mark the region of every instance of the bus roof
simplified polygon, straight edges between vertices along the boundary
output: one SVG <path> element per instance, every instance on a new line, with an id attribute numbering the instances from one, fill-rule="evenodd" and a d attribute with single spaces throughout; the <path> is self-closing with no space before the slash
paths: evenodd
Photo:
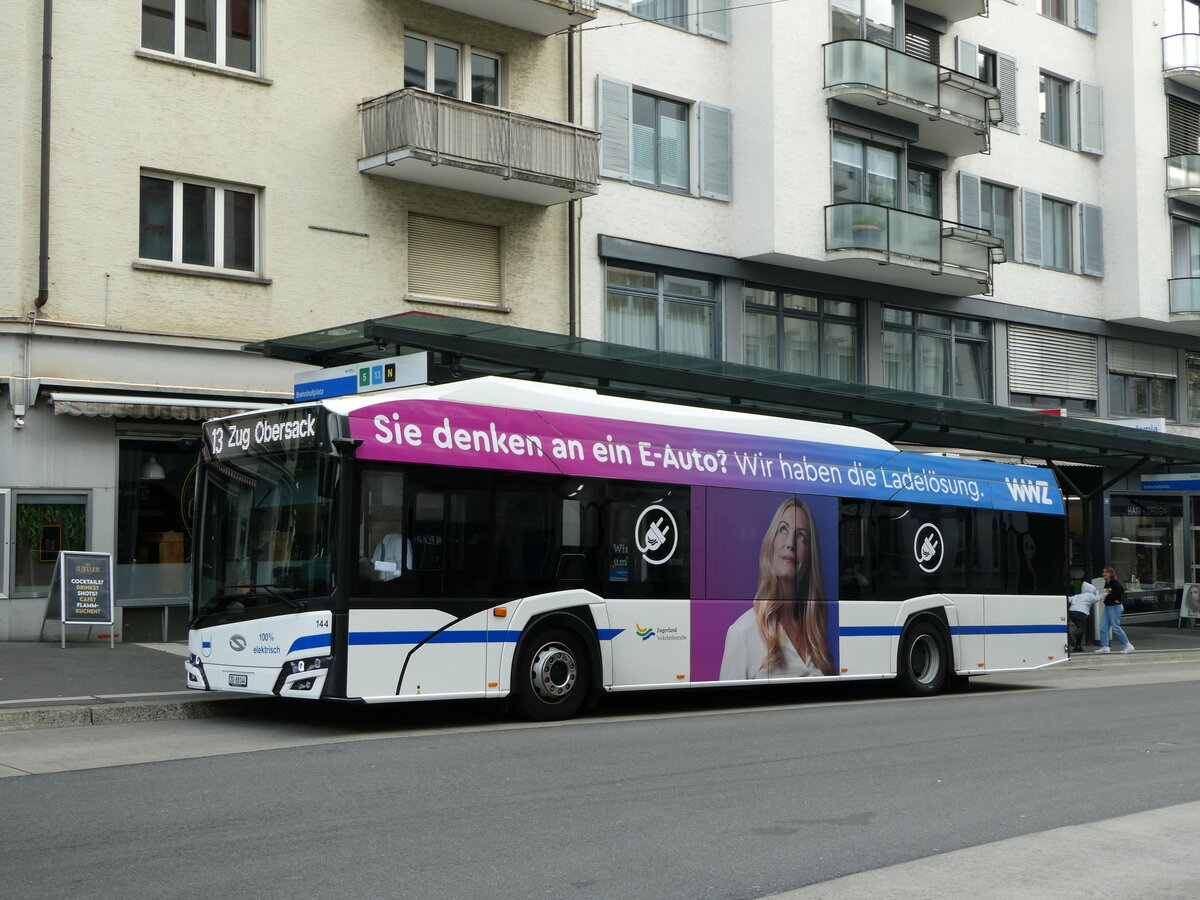
<path id="1" fill-rule="evenodd" d="M 732 412 L 602 395 L 591 389 L 533 382 L 496 376 L 486 376 L 460 382 L 421 386 L 328 399 L 320 402 L 330 410 L 351 417 L 356 411 L 393 401 L 432 400 L 504 408 L 567 414 L 727 433 L 743 433 L 816 443 L 895 451 L 892 444 L 861 428 L 747 413 Z"/>

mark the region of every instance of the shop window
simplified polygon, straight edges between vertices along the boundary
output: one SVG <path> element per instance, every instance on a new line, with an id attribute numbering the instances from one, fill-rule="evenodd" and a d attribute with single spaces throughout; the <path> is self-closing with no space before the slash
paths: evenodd
<path id="1" fill-rule="evenodd" d="M 1157 613 L 1175 608 L 1177 604 L 1177 590 L 1183 583 L 1183 498 L 1139 495 L 1112 495 L 1110 505 L 1110 531 L 1109 558 L 1107 562 L 1127 589 L 1125 607 L 1128 614 Z"/>
<path id="2" fill-rule="evenodd" d="M 120 442 L 117 526 L 115 568 L 118 595 L 124 598 L 162 599 L 187 595 L 190 591 L 192 506 L 196 452 L 182 448 L 172 441 L 135 439 L 125 439 Z"/>
<path id="3" fill-rule="evenodd" d="M 18 493 L 16 497 L 12 547 L 14 596 L 40 596 L 48 592 L 60 550 L 87 550 L 87 495 L 71 493 Z"/>

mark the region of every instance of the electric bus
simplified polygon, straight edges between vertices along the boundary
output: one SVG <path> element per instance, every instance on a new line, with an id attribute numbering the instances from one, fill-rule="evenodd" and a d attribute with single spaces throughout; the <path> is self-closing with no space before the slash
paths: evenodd
<path id="1" fill-rule="evenodd" d="M 934 694 L 973 675 L 1041 668 L 1066 661 L 1064 498 L 1045 468 L 901 451 L 868 431 L 838 425 L 609 396 L 590 390 L 494 376 L 281 406 L 205 422 L 197 486 L 194 592 L 185 683 L 196 690 L 371 703 L 505 697 L 527 718 L 566 719 L 605 692 L 891 678 L 909 695 Z"/>

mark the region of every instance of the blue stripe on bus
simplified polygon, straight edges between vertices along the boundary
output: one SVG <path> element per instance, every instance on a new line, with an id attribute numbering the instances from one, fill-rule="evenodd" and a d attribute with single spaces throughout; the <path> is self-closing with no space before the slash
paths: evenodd
<path id="1" fill-rule="evenodd" d="M 958 626 L 951 629 L 953 634 L 964 635 L 1015 634 L 1067 634 L 1067 627 L 1064 623 L 1060 625 L 1004 625 L 982 626 Z"/>
<path id="2" fill-rule="evenodd" d="M 516 643 L 522 634 L 518 631 L 505 631 L 459 630 L 434 633 L 426 631 L 351 632 L 348 641 L 350 646 L 419 644 L 423 642 L 441 644 L 507 643 Z M 625 629 L 598 629 L 599 640 L 612 640 Z"/>
<path id="3" fill-rule="evenodd" d="M 953 635 L 1034 634 L 1038 633 L 1063 634 L 1067 632 L 1066 625 L 992 625 L 990 626 L 954 626 L 949 629 Z M 903 632 L 900 626 L 844 626 L 839 629 L 839 635 L 848 637 L 869 636 L 898 636 Z"/>
<path id="4" fill-rule="evenodd" d="M 324 634 L 317 634 L 304 636 L 296 639 L 289 648 L 288 653 L 304 650 L 322 648 L 331 648 L 331 636 L 328 633 Z"/>

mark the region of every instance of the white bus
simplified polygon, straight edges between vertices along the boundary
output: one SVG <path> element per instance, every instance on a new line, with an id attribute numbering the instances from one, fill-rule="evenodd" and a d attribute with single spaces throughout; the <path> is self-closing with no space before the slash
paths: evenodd
<path id="1" fill-rule="evenodd" d="M 487 377 L 282 407 L 206 422 L 198 487 L 194 605 L 185 675 L 190 689 L 366 702 L 509 697 L 521 713 L 535 719 L 568 718 L 602 692 L 797 681 L 893 679 L 909 694 L 932 694 L 970 675 L 1037 668 L 1066 661 L 1064 500 L 1046 469 L 902 452 L 867 431 L 835 425 L 610 397 L 585 389 Z"/>

